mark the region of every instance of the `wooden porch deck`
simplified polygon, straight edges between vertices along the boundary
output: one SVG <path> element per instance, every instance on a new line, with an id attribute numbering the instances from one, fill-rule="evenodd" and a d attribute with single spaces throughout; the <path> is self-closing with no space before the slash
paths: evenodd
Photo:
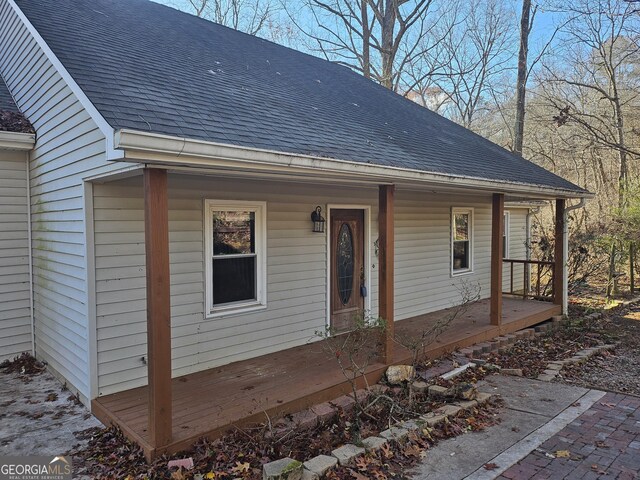
<path id="1" fill-rule="evenodd" d="M 142 446 L 148 458 L 166 452 L 175 452 L 186 448 L 202 436 L 216 437 L 234 425 L 239 426 L 264 421 L 266 411 L 271 419 L 306 408 L 314 404 L 332 399 L 349 392 L 349 387 L 335 361 L 327 357 L 320 344 L 316 342 L 310 344 L 172 379 L 173 425 L 172 442 L 166 447 L 156 449 L 149 443 L 148 426 L 147 386 L 97 398 L 92 403 L 93 412 L 104 424 L 117 424 L 127 436 Z M 480 301 L 471 307 L 464 315 L 460 315 L 440 338 L 427 349 L 427 356 L 432 358 L 453 350 L 534 325 L 560 314 L 560 306 L 550 303 L 504 297 L 502 326 L 498 327 L 489 323 L 489 300 Z M 405 337 L 421 333 L 429 323 L 437 321 L 447 311 L 440 311 L 396 322 L 395 326 L 396 334 Z M 378 382 L 387 367 L 381 363 L 371 364 L 367 375 L 369 382 Z M 396 345 L 393 360 L 396 364 L 409 361 L 410 352 Z"/>

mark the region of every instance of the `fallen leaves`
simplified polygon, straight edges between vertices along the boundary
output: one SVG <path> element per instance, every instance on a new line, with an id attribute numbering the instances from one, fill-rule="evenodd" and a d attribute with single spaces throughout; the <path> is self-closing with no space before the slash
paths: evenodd
<path id="1" fill-rule="evenodd" d="M 558 458 L 571 458 L 571 453 L 567 450 L 557 450 L 555 453 L 555 457 Z"/>
<path id="2" fill-rule="evenodd" d="M 498 469 L 499 467 L 496 463 L 490 462 L 492 463 L 487 463 L 483 465 L 483 469 L 491 471 L 492 470 Z"/>

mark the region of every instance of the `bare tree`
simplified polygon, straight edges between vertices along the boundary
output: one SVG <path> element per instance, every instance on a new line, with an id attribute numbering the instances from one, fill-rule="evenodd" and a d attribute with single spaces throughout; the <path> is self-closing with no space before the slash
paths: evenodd
<path id="1" fill-rule="evenodd" d="M 466 4 L 461 4 L 450 14 L 452 18 L 444 24 L 451 26 L 441 33 L 442 41 L 426 55 L 437 58 L 427 60 L 433 65 L 440 63 L 439 70 L 428 79 L 437 86 L 439 92 L 443 92 L 445 98 L 441 101 L 440 111 L 470 129 L 476 115 L 485 109 L 492 96 L 491 90 L 507 84 L 506 79 L 512 67 L 513 52 L 512 48 L 515 38 L 513 32 L 514 15 L 499 0 L 488 0 L 481 3 L 473 2 Z M 461 19 L 458 24 L 456 17 Z"/>
<path id="2" fill-rule="evenodd" d="M 524 131 L 526 86 L 528 74 L 528 65 L 527 60 L 529 48 L 528 43 L 536 11 L 535 8 L 531 13 L 531 0 L 523 0 L 520 24 L 520 42 L 518 58 L 518 65 L 516 89 L 516 117 L 515 122 L 513 151 L 518 154 L 522 155 Z"/>
<path id="3" fill-rule="evenodd" d="M 254 35 L 264 34 L 266 29 L 271 25 L 276 8 L 271 0 L 186 0 L 189 7 L 189 11 L 199 17 L 205 18 L 226 26 Z"/>
<path id="4" fill-rule="evenodd" d="M 439 41 L 432 38 L 437 18 L 441 14 L 435 7 L 434 0 L 302 0 L 307 15 L 311 15 L 313 22 L 304 21 L 287 7 L 289 15 L 306 37 L 310 40 L 309 48 L 319 53 L 328 59 L 348 67 L 392 90 L 399 91 L 403 82 L 403 75 L 411 64 L 415 67 L 417 61 Z M 420 76 L 429 75 L 429 71 Z M 402 90 L 411 90 L 410 86 Z"/>
<path id="5" fill-rule="evenodd" d="M 617 173 L 611 183 L 602 165 L 598 167 L 602 172 L 605 182 L 614 184 L 618 200 L 610 208 L 609 216 L 616 210 L 623 212 L 628 207 L 627 196 L 630 167 L 630 159 L 640 160 L 640 146 L 637 141 L 637 134 L 628 122 L 638 113 L 640 90 L 640 18 L 632 5 L 624 0 L 578 0 L 578 2 L 563 8 L 571 17 L 562 30 L 563 42 L 554 64 L 546 66 L 541 83 L 545 98 L 556 111 L 553 119 L 559 127 L 571 126 L 591 143 L 594 149 L 603 150 L 605 159 L 615 160 Z M 618 276 L 616 266 L 620 258 L 617 241 L 611 243 L 607 297 L 616 292 Z M 633 246 L 629 251 L 633 256 Z"/>
<path id="6" fill-rule="evenodd" d="M 565 38 L 563 55 L 555 65 L 546 67 L 546 97 L 557 110 L 556 121 L 560 127 L 569 122 L 574 122 L 597 144 L 614 150 L 618 157 L 618 207 L 624 208 L 628 176 L 628 155 L 640 158 L 640 148 L 627 142 L 627 135 L 631 133 L 626 125 L 626 118 L 631 108 L 637 107 L 640 90 L 640 78 L 637 74 L 631 75 L 640 58 L 640 20 L 629 3 L 622 0 L 580 0 L 567 10 L 573 17 L 562 30 Z"/>

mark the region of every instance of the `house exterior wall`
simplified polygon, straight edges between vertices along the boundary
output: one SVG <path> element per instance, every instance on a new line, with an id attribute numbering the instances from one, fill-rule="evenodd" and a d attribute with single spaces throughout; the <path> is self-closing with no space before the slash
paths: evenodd
<path id="1" fill-rule="evenodd" d="M 0 71 L 18 107 L 31 122 L 37 133 L 35 146 L 31 153 L 29 161 L 31 197 L 34 305 L 36 357 L 47 362 L 52 371 L 58 375 L 86 402 L 90 395 L 90 363 L 88 319 L 85 216 L 83 194 L 83 178 L 121 168 L 123 164 L 106 162 L 106 145 L 105 136 L 61 72 L 18 14 L 8 2 L 0 2 Z"/>
<path id="2" fill-rule="evenodd" d="M 327 205 L 340 204 L 370 206 L 370 237 L 367 242 L 371 255 L 370 286 L 371 316 L 377 315 L 377 259 L 376 255 L 378 191 L 376 187 L 335 186 L 179 175 L 169 175 L 169 216 L 173 376 L 180 375 L 281 350 L 317 339 L 315 332 L 324 328 L 327 320 L 327 236 L 311 233 L 310 212 L 319 204 L 326 216 Z M 146 314 L 143 195 L 141 178 L 137 177 L 93 186 L 94 206 L 99 395 L 104 395 L 146 384 L 147 371 L 143 359 L 146 355 Z M 396 320 L 451 306 L 459 302 L 460 293 L 451 284 L 480 283 L 483 298 L 489 295 L 491 197 L 457 197 L 453 204 L 445 197 L 399 190 L 396 195 L 395 224 L 396 258 Z M 205 200 L 267 201 L 267 308 L 260 311 L 217 318 L 205 318 L 203 205 Z M 473 206 L 475 214 L 475 268 L 472 274 L 452 278 L 450 268 L 450 214 L 452 206 Z"/>
<path id="3" fill-rule="evenodd" d="M 0 362 L 6 359 L 11 359 L 21 353 L 32 349 L 29 272 L 28 225 L 27 153 L 21 152 L 0 150 Z"/>

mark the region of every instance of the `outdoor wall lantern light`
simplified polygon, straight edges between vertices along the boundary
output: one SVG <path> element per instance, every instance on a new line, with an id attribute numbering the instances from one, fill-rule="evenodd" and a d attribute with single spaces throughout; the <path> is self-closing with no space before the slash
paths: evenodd
<path id="1" fill-rule="evenodd" d="M 324 233 L 325 229 L 325 218 L 321 214 L 322 209 L 318 205 L 311 214 L 311 219 L 313 223 L 313 233 Z"/>

